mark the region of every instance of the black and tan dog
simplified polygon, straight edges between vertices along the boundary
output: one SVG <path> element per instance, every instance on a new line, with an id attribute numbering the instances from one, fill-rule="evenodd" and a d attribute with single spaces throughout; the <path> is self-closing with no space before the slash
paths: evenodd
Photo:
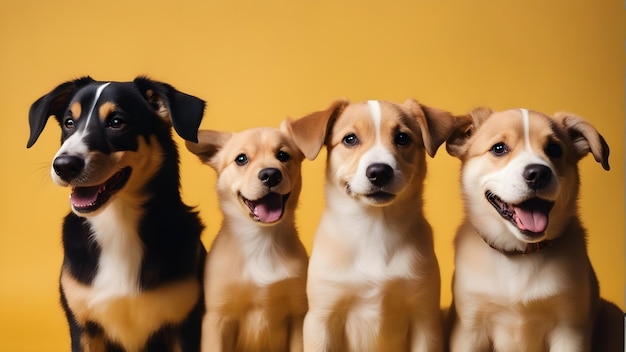
<path id="1" fill-rule="evenodd" d="M 61 145 L 52 162 L 52 178 L 58 185 L 72 187 L 70 201 L 72 212 L 64 219 L 63 230 L 64 259 L 60 279 L 61 300 L 69 322 L 73 351 L 197 351 L 199 347 L 201 321 L 203 313 L 202 278 L 205 250 L 200 240 L 203 226 L 197 214 L 181 201 L 178 152 L 171 134 L 171 126 L 184 139 L 195 140 L 204 109 L 204 101 L 176 90 L 170 85 L 139 77 L 132 82 L 101 82 L 85 77 L 61 84 L 32 105 L 29 116 L 31 132 L 28 147 L 35 143 L 50 116 L 54 115 L 62 130 Z"/>

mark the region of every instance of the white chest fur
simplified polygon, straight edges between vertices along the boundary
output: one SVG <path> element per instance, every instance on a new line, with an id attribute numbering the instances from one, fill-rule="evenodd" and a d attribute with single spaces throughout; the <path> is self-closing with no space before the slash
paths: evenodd
<path id="1" fill-rule="evenodd" d="M 110 298 L 134 295 L 138 293 L 139 278 L 143 254 L 143 246 L 137 230 L 141 213 L 138 209 L 130 207 L 120 200 L 116 199 L 98 215 L 89 219 L 92 228 L 93 238 L 99 245 L 101 249 L 97 273 L 92 284 L 96 293 L 92 298 L 92 304 L 96 305 Z"/>

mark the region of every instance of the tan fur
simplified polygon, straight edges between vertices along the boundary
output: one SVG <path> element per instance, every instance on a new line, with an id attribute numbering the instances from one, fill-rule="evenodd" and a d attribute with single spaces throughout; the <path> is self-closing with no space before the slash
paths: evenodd
<path id="1" fill-rule="evenodd" d="M 205 272 L 206 313 L 203 322 L 202 350 L 214 352 L 225 351 L 277 351 L 302 351 L 302 322 L 307 309 L 305 288 L 308 257 L 304 247 L 299 239 L 294 220 L 296 207 L 301 189 L 301 174 L 300 167 L 304 156 L 286 129 L 256 128 L 237 133 L 210 131 L 200 131 L 197 144 L 188 142 L 186 147 L 218 172 L 217 189 L 224 220 L 207 258 Z M 279 169 L 283 179 L 270 190 L 282 195 L 289 194 L 282 218 L 272 223 L 263 223 L 256 221 L 242 198 L 253 200 L 259 199 L 269 193 L 267 185 L 260 181 L 260 171 L 269 168 Z M 246 165 L 238 165 L 235 161 L 240 154 L 246 154 L 247 160 Z M 288 161 L 277 160 L 279 150 L 291 156 Z"/>
<path id="2" fill-rule="evenodd" d="M 379 102 L 381 119 L 375 120 L 368 103 L 349 104 L 345 101 L 337 101 L 327 109 L 290 122 L 290 128 L 299 142 L 307 138 L 312 150 L 316 155 L 323 142 L 328 152 L 326 175 L 326 207 L 316 233 L 308 273 L 307 292 L 309 307 L 304 326 L 305 351 L 437 351 L 442 347 L 443 341 L 439 304 L 440 282 L 439 270 L 433 247 L 432 231 L 423 214 L 422 193 L 426 170 L 425 153 L 433 155 L 439 146 L 457 126 L 457 120 L 447 112 L 422 106 L 412 99 L 403 104 Z M 393 179 L 387 184 L 373 188 L 362 171 L 373 163 L 393 165 Z M 346 145 L 345 138 L 352 135 L 359 139 L 354 146 Z M 396 141 L 400 134 L 411 139 L 406 145 L 399 145 Z M 389 196 L 375 196 L 383 192 Z"/>
<path id="3" fill-rule="evenodd" d="M 99 111 L 98 115 L 99 117 L 102 121 L 106 121 L 109 117 L 110 114 L 115 111 L 116 107 L 115 103 L 111 102 L 105 102 L 99 107 Z"/>
<path id="4" fill-rule="evenodd" d="M 592 332 L 598 309 L 608 303 L 600 300 L 598 283 L 586 252 L 586 236 L 578 216 L 576 203 L 579 189 L 578 161 L 590 152 L 608 170 L 608 146 L 600 134 L 588 123 L 573 114 L 561 113 L 552 118 L 530 110 L 526 126 L 520 109 L 496 112 L 482 108 L 465 117 L 466 123 L 447 141 L 448 152 L 463 162 L 461 179 L 466 216 L 455 237 L 455 270 L 453 286 L 453 302 L 448 319 L 450 330 L 450 351 L 605 351 L 592 346 Z M 519 224 L 502 216 L 486 198 L 486 191 L 491 191 L 508 204 L 516 206 L 536 197 L 553 203 L 545 230 L 539 225 L 534 234 L 519 229 Z M 545 186 L 534 189 L 523 174 L 529 165 L 541 165 L 549 169 L 551 176 Z M 507 146 L 507 152 L 497 156 L 491 149 L 500 142 Z M 533 243 L 546 244 L 540 250 L 528 253 L 529 248 L 537 248 Z M 621 319 L 613 319 L 611 324 L 623 325 L 623 314 Z M 621 343 L 613 337 L 607 337 L 623 347 L 623 334 Z"/>
<path id="5" fill-rule="evenodd" d="M 80 116 L 82 109 L 80 102 L 75 102 L 71 104 L 70 108 L 70 112 L 71 112 L 73 117 L 77 118 Z"/>
<path id="6" fill-rule="evenodd" d="M 87 322 L 94 321 L 101 325 L 108 334 L 107 338 L 117 341 L 131 351 L 138 351 L 151 334 L 166 322 L 176 323 L 180 322 L 187 316 L 197 300 L 200 290 L 199 284 L 195 277 L 182 281 L 171 283 L 150 291 L 145 291 L 134 296 L 124 296 L 112 297 L 94 303 L 93 299 L 97 294 L 93 287 L 84 285 L 80 283 L 64 270 L 61 276 L 61 287 L 78 324 L 85 326 Z M 81 342 L 87 351 L 104 351 L 104 339 L 100 336 L 90 338 L 84 335 Z"/>

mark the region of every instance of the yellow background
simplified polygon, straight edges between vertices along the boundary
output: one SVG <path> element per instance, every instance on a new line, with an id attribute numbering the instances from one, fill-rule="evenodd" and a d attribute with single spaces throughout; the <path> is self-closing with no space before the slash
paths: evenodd
<path id="1" fill-rule="evenodd" d="M 0 351 L 68 351 L 68 331 L 58 300 L 57 283 L 62 257 L 60 242 L 61 219 L 68 211 L 68 190 L 54 185 L 49 176 L 50 161 L 59 145 L 60 131 L 53 120 L 31 150 L 24 148 L 29 134 L 27 116 L 30 104 L 61 82 L 88 74 L 99 80 L 130 80 L 142 73 L 209 101 L 202 127 L 235 131 L 259 125 L 277 126 L 285 116 L 298 117 L 327 106 L 335 98 L 344 97 L 352 100 L 383 99 L 401 102 L 410 97 L 459 114 L 482 104 L 498 110 L 522 106 L 551 114 L 558 110 L 568 110 L 591 120 L 611 146 L 611 172 L 606 172 L 589 156 L 580 163 L 583 183 L 580 205 L 583 221 L 589 231 L 589 253 L 600 280 L 603 295 L 624 307 L 624 52 L 625 14 L 622 0 L 410 1 L 135 1 L 5 0 L 0 3 L 0 152 L 2 156 L 0 191 Z M 459 162 L 441 149 L 434 159 L 429 159 L 425 210 L 435 230 L 436 249 L 442 272 L 442 305 L 449 305 L 453 250 L 452 237 L 462 215 L 458 184 Z M 197 206 L 207 226 L 203 239 L 209 246 L 221 221 L 214 193 L 215 173 L 181 147 L 183 196 L 188 204 Z M 304 190 L 297 216 L 302 239 L 308 249 L 323 205 L 322 182 L 324 152 L 315 162 L 305 162 Z"/>

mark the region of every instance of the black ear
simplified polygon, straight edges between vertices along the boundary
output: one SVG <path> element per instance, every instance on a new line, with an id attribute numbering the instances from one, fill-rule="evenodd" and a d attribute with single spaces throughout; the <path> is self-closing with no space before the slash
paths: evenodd
<path id="1" fill-rule="evenodd" d="M 175 88 L 168 84 L 151 80 L 146 77 L 140 76 L 134 80 L 135 85 L 139 88 L 140 92 L 161 118 L 172 125 L 177 133 L 187 141 L 198 142 L 197 135 L 198 131 L 204 112 L 205 102 L 199 98 L 177 91 Z"/>
<path id="2" fill-rule="evenodd" d="M 62 83 L 50 92 L 40 98 L 32 104 L 29 113 L 30 137 L 27 144 L 27 149 L 34 145 L 44 128 L 49 117 L 54 115 L 60 123 L 71 98 L 77 90 L 84 86 L 95 81 L 91 77 L 87 76 L 75 80 Z"/>

